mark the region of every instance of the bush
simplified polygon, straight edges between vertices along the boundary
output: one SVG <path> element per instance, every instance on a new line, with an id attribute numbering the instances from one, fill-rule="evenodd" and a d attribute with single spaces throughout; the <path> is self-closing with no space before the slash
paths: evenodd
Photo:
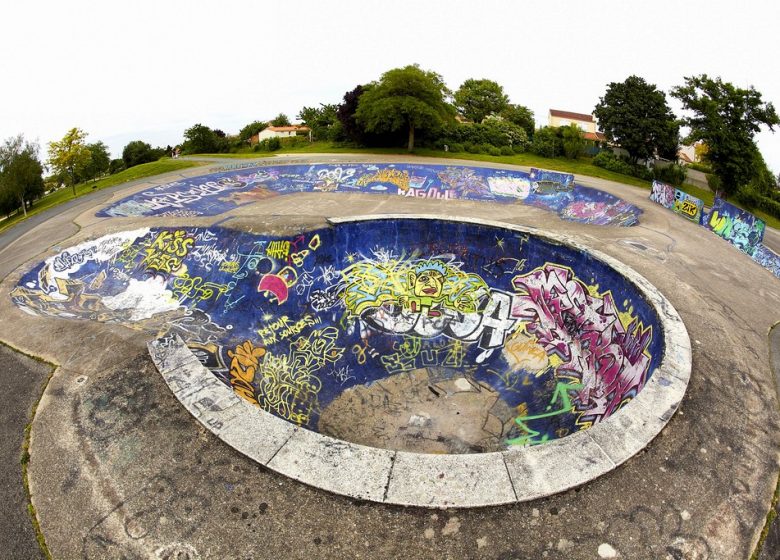
<path id="1" fill-rule="evenodd" d="M 687 164 L 687 167 L 704 173 L 712 173 L 712 169 L 709 164 L 701 163 L 697 163 L 696 162 Z"/>
<path id="2" fill-rule="evenodd" d="M 610 171 L 627 175 L 632 175 L 632 169 L 631 165 L 621 159 L 612 152 L 608 150 L 605 150 L 594 156 L 592 163 L 597 166 L 606 169 Z"/>
<path id="3" fill-rule="evenodd" d="M 458 143 L 465 146 L 469 144 L 480 145 L 488 144 L 500 148 L 504 146 L 514 146 L 519 145 L 525 147 L 528 143 L 528 138 L 524 129 L 508 121 L 497 118 L 490 118 L 481 123 L 471 123 L 451 125 L 444 128 L 439 136 L 442 142 L 450 145 Z"/>
<path id="4" fill-rule="evenodd" d="M 499 148 L 494 146 L 490 146 L 489 145 L 488 150 L 489 155 L 494 156 L 501 156 L 503 151 Z"/>
<path id="5" fill-rule="evenodd" d="M 500 154 L 506 156 L 510 156 L 514 155 L 513 147 L 507 146 L 502 146 L 500 150 Z"/>
<path id="6" fill-rule="evenodd" d="M 479 153 L 479 146 L 469 142 L 468 142 L 464 144 L 465 151 L 469 153 Z"/>
<path id="7" fill-rule="evenodd" d="M 780 202 L 768 197 L 762 195 L 754 187 L 743 187 L 733 196 L 737 201 L 750 210 L 760 210 L 776 218 L 780 219 Z"/>
<path id="8" fill-rule="evenodd" d="M 448 145 L 449 147 L 449 151 L 458 153 L 464 151 L 464 148 L 462 144 L 458 143 L 453 143 Z"/>
<path id="9" fill-rule="evenodd" d="M 563 151 L 562 143 L 555 129 L 550 127 L 544 127 L 536 131 L 533 140 L 530 145 L 530 151 L 539 156 L 551 158 L 557 155 L 562 155 Z"/>
<path id="10" fill-rule="evenodd" d="M 516 154 L 520 154 L 525 152 L 526 150 L 526 146 L 520 145 L 513 145 L 512 147 L 512 151 Z"/>
<path id="11" fill-rule="evenodd" d="M 478 153 L 485 154 L 489 154 L 490 150 L 494 148 L 495 147 L 488 143 L 483 143 L 478 146 Z"/>
<path id="12" fill-rule="evenodd" d="M 681 186 L 686 177 L 686 171 L 684 167 L 676 164 L 673 164 L 665 167 L 656 167 L 653 171 L 653 177 L 659 181 L 676 186 Z"/>
<path id="13" fill-rule="evenodd" d="M 119 158 L 118 159 L 114 159 L 110 161 L 109 168 L 109 174 L 113 174 L 117 173 L 126 169 L 125 163 L 123 159 Z"/>
<path id="14" fill-rule="evenodd" d="M 572 124 L 562 129 L 562 142 L 564 154 L 568 159 L 577 159 L 585 152 L 586 142 L 582 132 L 576 124 L 572 123 Z"/>

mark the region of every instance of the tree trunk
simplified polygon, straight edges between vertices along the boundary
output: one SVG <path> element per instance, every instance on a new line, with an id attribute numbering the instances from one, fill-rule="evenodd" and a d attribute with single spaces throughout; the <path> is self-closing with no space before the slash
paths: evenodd
<path id="1" fill-rule="evenodd" d="M 23 196 L 20 197 L 20 198 L 24 215 L 25 219 L 27 216 L 26 205 L 26 201 L 25 201 Z"/>
<path id="2" fill-rule="evenodd" d="M 76 196 L 76 191 L 75 174 L 72 170 L 70 173 L 71 179 L 72 188 L 74 199 Z"/>
<path id="3" fill-rule="evenodd" d="M 409 153 L 413 152 L 414 146 L 414 126 L 410 125 L 409 127 L 408 146 L 408 151 Z"/>

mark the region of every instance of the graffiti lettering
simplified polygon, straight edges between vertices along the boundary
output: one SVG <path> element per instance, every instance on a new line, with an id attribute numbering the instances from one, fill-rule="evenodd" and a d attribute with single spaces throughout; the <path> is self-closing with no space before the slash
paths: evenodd
<path id="1" fill-rule="evenodd" d="M 188 236 L 184 230 L 177 230 L 173 232 L 169 231 L 161 231 L 150 245 L 145 250 L 145 256 L 141 264 L 148 270 L 164 273 L 172 273 L 180 267 L 183 260 L 187 255 L 194 242 L 193 238 Z"/>

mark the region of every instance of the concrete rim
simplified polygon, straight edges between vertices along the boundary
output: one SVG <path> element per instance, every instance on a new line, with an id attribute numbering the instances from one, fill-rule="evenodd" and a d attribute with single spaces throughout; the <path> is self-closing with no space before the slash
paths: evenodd
<path id="1" fill-rule="evenodd" d="M 646 447 L 670 420 L 682 400 L 690 378 L 692 353 L 689 336 L 680 316 L 669 301 L 643 276 L 614 258 L 581 244 L 569 236 L 502 222 L 462 217 L 421 214 L 380 214 L 328 219 L 333 224 L 360 221 L 395 219 L 440 220 L 471 223 L 530 234 L 586 252 L 613 268 L 633 283 L 658 314 L 664 336 L 664 352 L 661 362 L 637 397 L 607 419 L 586 430 L 540 445 L 489 453 L 458 455 L 421 454 L 368 447 L 346 442 L 296 426 L 244 401 L 203 367 L 177 334 L 148 343 L 151 358 L 178 400 L 205 427 L 240 453 L 279 473 L 319 489 L 354 498 L 389 504 L 443 508 L 481 507 L 527 501 L 555 494 L 581 485 L 612 470 Z"/>

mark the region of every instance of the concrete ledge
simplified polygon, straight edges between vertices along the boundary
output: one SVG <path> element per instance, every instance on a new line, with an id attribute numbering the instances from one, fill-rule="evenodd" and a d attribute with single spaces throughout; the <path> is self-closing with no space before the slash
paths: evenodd
<path id="1" fill-rule="evenodd" d="M 587 252 L 615 269 L 636 286 L 659 315 L 665 342 L 661 363 L 637 397 L 612 416 L 589 429 L 539 446 L 516 448 L 498 453 L 462 455 L 438 455 L 398 452 L 348 443 L 295 426 L 244 401 L 203 367 L 178 336 L 168 336 L 149 343 L 150 355 L 174 394 L 200 423 L 238 451 L 280 473 L 315 487 L 355 498 L 394 504 L 427 507 L 479 507 L 540 498 L 578 486 L 612 470 L 649 444 L 672 417 L 684 395 L 691 372 L 691 345 L 685 326 L 670 302 L 645 279 L 632 269 L 605 254 L 583 246 L 569 237 L 499 222 L 449 217 L 449 221 L 462 221 L 528 233 Z M 331 219 L 331 223 L 378 219 L 444 219 L 440 216 L 416 215 L 381 215 Z"/>

